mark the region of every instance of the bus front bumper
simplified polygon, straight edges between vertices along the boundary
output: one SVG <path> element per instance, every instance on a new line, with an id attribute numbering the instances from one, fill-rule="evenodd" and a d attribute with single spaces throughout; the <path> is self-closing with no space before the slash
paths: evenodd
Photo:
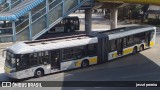
<path id="1" fill-rule="evenodd" d="M 8 77 L 16 79 L 18 79 L 16 73 L 17 72 L 12 72 L 11 74 L 12 69 L 10 69 L 10 68 L 5 66 L 4 69 L 4 70 Z"/>
<path id="2" fill-rule="evenodd" d="M 8 77 L 16 79 L 18 79 L 16 75 L 16 73 L 8 73 L 4 72 L 6 73 Z"/>

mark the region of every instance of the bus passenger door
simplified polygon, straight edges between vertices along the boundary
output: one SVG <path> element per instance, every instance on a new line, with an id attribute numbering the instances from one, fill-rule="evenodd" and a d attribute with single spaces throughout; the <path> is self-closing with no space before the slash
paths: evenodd
<path id="1" fill-rule="evenodd" d="M 123 55 L 123 39 L 121 38 L 122 39 L 117 39 L 117 55 L 119 56 Z"/>
<path id="2" fill-rule="evenodd" d="M 145 43 L 148 48 L 150 45 L 150 35 L 151 37 L 150 32 L 146 32 L 145 35 Z"/>
<path id="3" fill-rule="evenodd" d="M 51 69 L 60 69 L 60 50 L 53 50 L 55 51 L 51 51 Z"/>

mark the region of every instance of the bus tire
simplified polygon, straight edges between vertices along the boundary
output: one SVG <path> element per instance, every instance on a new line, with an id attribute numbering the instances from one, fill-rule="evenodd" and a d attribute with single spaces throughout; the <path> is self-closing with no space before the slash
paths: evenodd
<path id="1" fill-rule="evenodd" d="M 38 77 L 36 78 L 41 77 L 44 75 L 44 70 L 41 68 L 40 68 L 36 70 L 35 73 L 35 77 Z"/>
<path id="2" fill-rule="evenodd" d="M 82 64 L 81 62 L 81 67 L 83 68 L 89 66 L 89 61 L 87 60 L 83 60 Z"/>
<path id="3" fill-rule="evenodd" d="M 139 53 L 140 52 L 144 50 L 144 45 L 141 45 L 139 49 Z"/>
<path id="4" fill-rule="evenodd" d="M 136 53 L 137 51 L 137 47 L 138 46 L 134 47 L 132 53 Z"/>

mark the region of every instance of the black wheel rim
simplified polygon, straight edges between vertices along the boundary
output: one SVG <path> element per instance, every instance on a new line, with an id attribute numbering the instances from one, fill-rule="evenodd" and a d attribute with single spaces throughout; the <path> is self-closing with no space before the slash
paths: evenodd
<path id="1" fill-rule="evenodd" d="M 85 60 L 82 64 L 83 67 L 87 67 L 88 66 L 88 62 L 86 61 Z"/>
<path id="2" fill-rule="evenodd" d="M 133 53 L 136 53 L 136 48 L 134 48 L 133 51 Z"/>
<path id="3" fill-rule="evenodd" d="M 140 51 L 144 50 L 143 49 L 142 45 L 140 48 Z"/>
<path id="4" fill-rule="evenodd" d="M 41 71 L 37 71 L 36 74 L 38 77 L 42 76 L 42 72 Z"/>

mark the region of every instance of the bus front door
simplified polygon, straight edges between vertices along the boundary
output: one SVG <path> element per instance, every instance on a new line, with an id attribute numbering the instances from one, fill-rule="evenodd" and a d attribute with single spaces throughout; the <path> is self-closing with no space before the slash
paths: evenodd
<path id="1" fill-rule="evenodd" d="M 123 39 L 121 38 L 122 39 L 117 39 L 117 55 L 120 56 L 123 54 Z"/>
<path id="2" fill-rule="evenodd" d="M 51 51 L 51 69 L 60 69 L 60 51 L 58 50 L 54 50 L 56 51 Z"/>

